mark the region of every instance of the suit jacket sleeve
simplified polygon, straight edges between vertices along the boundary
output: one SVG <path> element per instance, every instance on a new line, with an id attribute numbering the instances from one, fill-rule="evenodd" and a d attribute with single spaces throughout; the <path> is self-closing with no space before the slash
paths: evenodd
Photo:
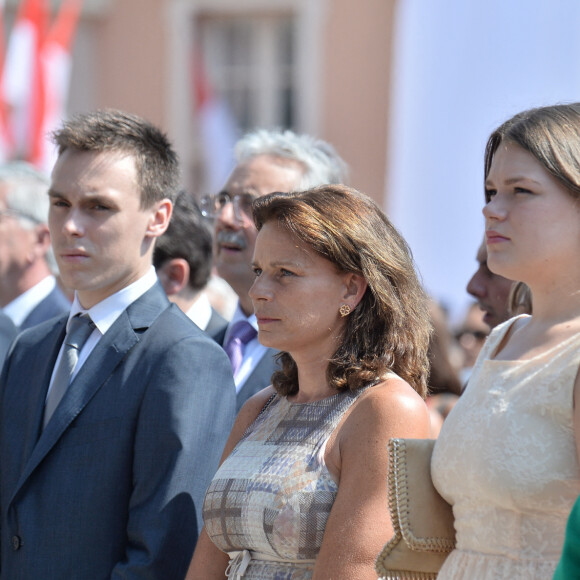
<path id="1" fill-rule="evenodd" d="M 202 506 L 205 492 L 217 468 L 222 451 L 233 422 L 235 410 L 235 389 L 228 360 L 221 348 L 204 336 L 190 335 L 169 346 L 168 350 L 155 357 L 145 357 L 143 376 L 147 383 L 137 422 L 133 466 L 133 491 L 130 502 L 127 526 L 128 544 L 125 561 L 117 563 L 111 578 L 127 580 L 135 578 L 184 578 L 202 523 Z"/>

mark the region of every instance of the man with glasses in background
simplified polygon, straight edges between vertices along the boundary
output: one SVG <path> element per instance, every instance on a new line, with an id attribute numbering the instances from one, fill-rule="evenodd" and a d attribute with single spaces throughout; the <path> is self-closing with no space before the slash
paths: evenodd
<path id="1" fill-rule="evenodd" d="M 237 411 L 249 397 L 270 384 L 270 379 L 276 367 L 275 350 L 262 346 L 257 339 L 257 323 L 248 293 L 255 277 L 251 267 L 257 230 L 253 222 L 251 208 L 253 199 L 277 191 L 285 192 L 303 190 L 327 183 L 345 183 L 347 168 L 332 146 L 325 142 L 306 135 L 298 135 L 290 131 L 275 131 L 259 130 L 243 136 L 235 147 L 236 166 L 224 187 L 217 195 L 206 196 L 201 200 L 202 212 L 206 217 L 214 219 L 214 258 L 218 273 L 233 288 L 239 300 L 234 316 L 226 329 L 212 337 L 223 346 L 231 360 L 237 392 Z"/>
<path id="2" fill-rule="evenodd" d="M 46 176 L 25 163 L 15 162 L 0 167 L 0 306 L 16 327 L 22 330 L 69 311 L 70 301 L 58 286 L 54 273 L 57 269 L 52 253 L 49 231 L 47 223 L 49 202 L 48 193 L 49 180 Z"/>

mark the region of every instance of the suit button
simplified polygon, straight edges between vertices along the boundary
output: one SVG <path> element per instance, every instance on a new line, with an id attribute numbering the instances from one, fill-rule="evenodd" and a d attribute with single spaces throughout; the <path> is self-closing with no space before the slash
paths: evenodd
<path id="1" fill-rule="evenodd" d="M 14 551 L 17 551 L 22 546 L 22 542 L 21 538 L 17 535 L 14 535 L 12 538 L 12 547 Z"/>

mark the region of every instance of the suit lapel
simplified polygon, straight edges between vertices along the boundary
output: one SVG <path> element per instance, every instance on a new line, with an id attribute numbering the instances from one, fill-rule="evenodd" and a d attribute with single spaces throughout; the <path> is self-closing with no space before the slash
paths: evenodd
<path id="1" fill-rule="evenodd" d="M 21 440 L 24 447 L 25 456 L 30 456 L 37 442 L 41 428 L 44 409 L 44 403 L 55 362 L 66 332 L 67 317 L 63 317 L 56 322 L 54 328 L 50 329 L 46 336 L 46 351 L 43 350 L 42 356 L 34 357 L 34 367 L 26 369 L 32 378 L 26 384 L 26 389 L 23 389 L 23 408 L 27 410 L 23 415 L 22 425 L 23 431 Z"/>
<path id="2" fill-rule="evenodd" d="M 14 495 L 59 439 L 75 418 L 80 414 L 96 393 L 107 380 L 133 347 L 139 342 L 139 334 L 150 326 L 159 315 L 168 307 L 169 303 L 161 286 L 157 284 L 125 310 L 101 339 L 73 380 L 47 426 L 41 434 L 16 487 Z M 49 368 L 48 377 L 44 385 L 45 393 L 55 359 L 52 359 L 52 364 Z M 43 405 L 36 405 L 41 408 L 37 425 L 41 424 L 42 419 Z M 63 338 L 57 343 L 57 353 Z"/>

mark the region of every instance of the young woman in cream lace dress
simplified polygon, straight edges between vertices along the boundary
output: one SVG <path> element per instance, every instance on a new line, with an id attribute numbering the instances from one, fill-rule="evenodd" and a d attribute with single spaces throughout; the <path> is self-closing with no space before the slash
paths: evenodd
<path id="1" fill-rule="evenodd" d="M 431 475 L 441 495 L 453 505 L 458 547 L 450 554 L 440 573 L 439 580 L 521 580 L 551 579 L 561 553 L 567 517 L 580 491 L 579 445 L 580 437 L 580 254 L 580 103 L 529 110 L 514 117 L 498 128 L 489 138 L 485 160 L 485 205 L 484 210 L 489 268 L 497 274 L 527 283 L 532 293 L 533 314 L 517 316 L 494 329 L 479 357 L 466 390 L 445 423 L 434 451 Z"/>

